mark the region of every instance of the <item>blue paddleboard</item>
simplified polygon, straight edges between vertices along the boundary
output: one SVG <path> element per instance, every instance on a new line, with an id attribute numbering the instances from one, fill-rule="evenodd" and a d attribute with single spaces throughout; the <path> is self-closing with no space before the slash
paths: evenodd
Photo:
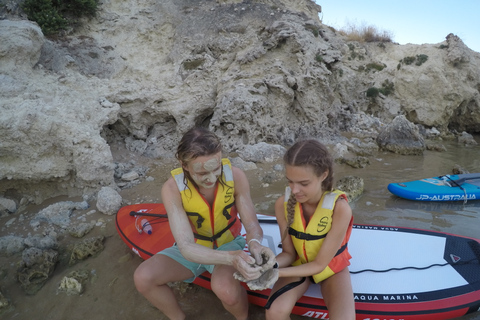
<path id="1" fill-rule="evenodd" d="M 393 194 L 405 199 L 421 201 L 467 201 L 480 199 L 480 173 L 472 173 L 470 174 L 447 175 L 405 182 L 395 183 L 390 183 L 388 186 L 388 190 Z"/>

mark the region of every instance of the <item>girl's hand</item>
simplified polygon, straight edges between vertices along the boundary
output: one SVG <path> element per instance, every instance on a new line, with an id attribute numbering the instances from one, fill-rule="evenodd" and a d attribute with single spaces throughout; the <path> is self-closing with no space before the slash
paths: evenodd
<path id="1" fill-rule="evenodd" d="M 262 272 L 272 268 L 276 262 L 275 255 L 271 249 L 260 244 L 259 240 L 253 239 L 249 241 L 248 247 L 251 254 L 254 257 L 256 265 L 261 266 L 262 268 Z"/>

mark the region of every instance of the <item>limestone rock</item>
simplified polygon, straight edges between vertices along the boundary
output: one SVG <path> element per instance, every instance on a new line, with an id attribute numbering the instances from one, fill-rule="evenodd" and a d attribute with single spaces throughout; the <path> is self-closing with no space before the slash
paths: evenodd
<path id="1" fill-rule="evenodd" d="M 1 291 L 0 292 L 0 315 L 1 313 L 1 312 L 8 309 L 11 305 L 8 299 L 3 295 Z"/>
<path id="2" fill-rule="evenodd" d="M 0 237 L 0 254 L 3 255 L 10 256 L 16 253 L 22 252 L 24 250 L 25 246 L 24 238 L 23 238 L 19 236 L 8 235 L 6 236 Z"/>
<path id="3" fill-rule="evenodd" d="M 466 132 L 462 132 L 458 137 L 458 143 L 468 146 L 475 146 L 478 144 L 472 135 Z"/>
<path id="4" fill-rule="evenodd" d="M 14 200 L 9 199 L 2 197 L 0 197 L 0 211 L 1 213 L 2 209 L 6 210 L 8 213 L 12 213 L 16 212 L 17 208 L 17 206 Z"/>
<path id="5" fill-rule="evenodd" d="M 70 235 L 77 238 L 81 238 L 87 234 L 94 228 L 94 224 L 90 223 L 81 223 L 70 227 L 69 230 L 68 229 Z"/>
<path id="6" fill-rule="evenodd" d="M 336 186 L 335 188 L 340 190 L 346 193 L 349 202 L 352 202 L 356 200 L 363 194 L 364 188 L 364 182 L 362 178 L 354 176 L 346 176 L 337 181 Z"/>
<path id="7" fill-rule="evenodd" d="M 97 209 L 101 212 L 108 215 L 112 215 L 116 213 L 120 208 L 122 204 L 122 198 L 117 191 L 110 187 L 103 187 L 99 192 L 97 196 Z"/>
<path id="8" fill-rule="evenodd" d="M 279 145 L 272 145 L 262 142 L 257 144 L 249 146 L 249 145 L 245 146 L 237 151 L 241 158 L 247 161 L 258 162 L 256 163 L 272 162 L 281 159 L 286 150 L 285 148 Z"/>
<path id="9" fill-rule="evenodd" d="M 368 165 L 370 164 L 370 160 L 366 157 L 360 156 L 355 156 L 353 157 L 340 157 L 335 159 L 335 162 L 342 164 L 346 164 L 354 168 L 364 168 Z"/>
<path id="10" fill-rule="evenodd" d="M 25 292 L 30 295 L 36 294 L 50 277 L 52 275 L 58 260 L 58 252 L 50 249 L 46 250 L 42 250 L 37 248 L 29 248 L 24 251 L 22 255 L 23 260 L 17 272 L 17 278 Z"/>
<path id="11" fill-rule="evenodd" d="M 104 247 L 104 243 L 105 237 L 101 236 L 85 239 L 74 244 L 71 249 L 69 264 L 72 265 L 81 260 L 84 260 L 92 256 L 94 256 L 103 251 Z"/>
<path id="12" fill-rule="evenodd" d="M 68 295 L 79 295 L 83 293 L 85 289 L 85 286 L 87 279 L 88 281 L 89 273 L 87 270 L 80 270 L 78 271 L 73 271 L 63 278 L 62 278 L 57 291 L 64 292 Z"/>
<path id="13" fill-rule="evenodd" d="M 395 153 L 407 155 L 417 155 L 422 154 L 426 147 L 423 137 L 419 133 L 418 128 L 409 121 L 403 116 L 398 116 L 381 132 L 380 132 L 377 138 L 377 142 L 380 147 L 381 148 Z"/>
<path id="14" fill-rule="evenodd" d="M 41 49 L 44 42 L 44 36 L 39 26 L 34 22 L 23 20 L 0 20 L 0 42 L 2 45 L 0 48 L 0 59 L 3 63 L 0 63 L 0 70 L 4 72 L 9 69 L 17 71 L 31 69 L 38 61 L 41 53 Z"/>
<path id="15" fill-rule="evenodd" d="M 85 201 L 80 202 L 66 201 L 55 203 L 43 209 L 36 214 L 34 218 L 30 222 L 31 227 L 36 227 L 42 222 L 51 223 L 60 227 L 65 228 L 70 224 L 70 217 L 73 211 L 77 209 L 87 209 L 89 204 Z"/>

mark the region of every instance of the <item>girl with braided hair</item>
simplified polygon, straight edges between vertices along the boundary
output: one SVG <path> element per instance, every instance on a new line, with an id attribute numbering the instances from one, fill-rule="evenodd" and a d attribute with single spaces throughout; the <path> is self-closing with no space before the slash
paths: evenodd
<path id="1" fill-rule="evenodd" d="M 347 247 L 353 224 L 353 215 L 345 194 L 338 190 L 333 190 L 333 161 L 325 146 L 316 140 L 305 140 L 298 142 L 288 149 L 284 156 L 285 170 L 288 186 L 284 195 L 276 201 L 275 212 L 282 237 L 282 252 L 275 258 L 279 266 L 278 273 L 279 278 L 265 307 L 267 320 L 290 319 L 290 314 L 296 302 L 306 291 L 311 283 L 318 283 L 328 310 L 330 320 L 355 320 L 354 298 L 348 266 L 351 257 Z"/>

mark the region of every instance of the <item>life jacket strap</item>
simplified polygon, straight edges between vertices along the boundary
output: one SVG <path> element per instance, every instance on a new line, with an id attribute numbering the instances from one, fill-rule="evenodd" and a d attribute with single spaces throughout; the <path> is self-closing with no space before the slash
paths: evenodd
<path id="1" fill-rule="evenodd" d="M 237 218 L 235 218 L 232 222 L 219 232 L 211 237 L 209 237 L 195 233 L 194 234 L 195 239 L 208 241 L 213 242 L 217 240 L 219 238 L 235 224 L 237 220 Z"/>
<path id="2" fill-rule="evenodd" d="M 348 242 L 346 243 L 339 249 L 335 255 L 335 256 L 339 255 L 347 248 L 348 244 Z"/>
<path id="3" fill-rule="evenodd" d="M 197 217 L 197 228 L 201 228 L 202 223 L 204 222 L 205 218 L 200 215 L 199 213 L 195 212 L 186 212 L 187 216 L 192 216 Z"/>
<path id="4" fill-rule="evenodd" d="M 230 220 L 231 218 L 231 216 L 228 210 L 234 206 L 235 204 L 235 202 L 232 202 L 232 203 L 224 207 L 223 212 L 223 214 L 227 220 Z"/>
<path id="5" fill-rule="evenodd" d="M 291 235 L 298 239 L 303 240 L 311 241 L 312 240 L 317 240 L 325 238 L 327 234 L 321 235 L 313 235 L 306 233 L 297 231 L 291 227 L 290 227 L 288 231 L 289 235 Z"/>

